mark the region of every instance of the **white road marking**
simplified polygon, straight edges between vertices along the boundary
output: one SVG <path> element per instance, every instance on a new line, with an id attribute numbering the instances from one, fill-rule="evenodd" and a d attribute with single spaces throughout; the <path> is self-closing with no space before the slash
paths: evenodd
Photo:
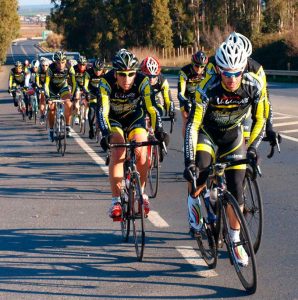
<path id="1" fill-rule="evenodd" d="M 282 133 L 294 133 L 298 132 L 298 129 L 294 129 L 292 130 L 287 130 L 279 131 Z"/>
<path id="2" fill-rule="evenodd" d="M 298 142 L 298 139 L 293 137 L 288 136 L 283 134 L 281 134 L 282 138 L 290 140 L 296 142 Z"/>
<path id="3" fill-rule="evenodd" d="M 218 276 L 218 273 L 213 270 L 209 269 L 206 263 L 193 248 L 194 247 L 186 246 L 177 246 L 176 248 L 179 253 L 183 256 L 185 260 L 195 268 L 196 272 L 200 277 L 204 277 L 206 278 Z"/>
<path id="4" fill-rule="evenodd" d="M 279 117 L 273 117 L 273 120 L 278 120 L 285 119 L 294 118 L 291 116 L 281 116 Z"/>
<path id="5" fill-rule="evenodd" d="M 148 218 L 151 223 L 156 227 L 161 228 L 165 228 L 169 227 L 169 224 L 161 217 L 157 211 L 153 211 L 151 209 L 149 215 L 148 213 Z"/>
<path id="6" fill-rule="evenodd" d="M 274 123 L 274 128 L 277 127 L 285 126 L 292 125 L 297 125 L 298 123 L 298 121 L 293 121 L 295 122 L 286 122 L 275 124 Z"/>
<path id="7" fill-rule="evenodd" d="M 98 164 L 105 174 L 108 175 L 109 173 L 108 168 L 105 164 L 105 162 L 80 136 L 71 128 L 71 132 L 73 136 L 73 137 L 80 147 L 94 160 L 96 164 Z M 150 211 L 149 215 L 148 216 L 149 221 L 156 227 L 160 228 L 164 228 L 169 227 L 169 224 L 160 216 L 158 212 L 154 211 Z"/>

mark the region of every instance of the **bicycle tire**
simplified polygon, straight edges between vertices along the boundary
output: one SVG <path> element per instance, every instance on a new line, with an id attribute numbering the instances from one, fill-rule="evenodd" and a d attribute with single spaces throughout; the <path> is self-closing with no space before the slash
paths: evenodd
<path id="1" fill-rule="evenodd" d="M 150 163 L 148 175 L 148 194 L 149 198 L 155 198 L 157 194 L 159 183 L 159 175 L 160 169 L 159 152 L 158 145 L 149 146 L 151 147 L 151 149 L 149 155 L 149 163 Z"/>
<path id="2" fill-rule="evenodd" d="M 138 260 L 142 261 L 144 253 L 145 241 L 144 217 L 143 199 L 141 187 L 140 180 L 139 176 L 135 174 L 131 174 L 132 176 L 130 181 L 129 192 L 129 197 L 131 217 L 133 233 L 134 242 L 136 255 Z"/>
<path id="3" fill-rule="evenodd" d="M 66 149 L 66 126 L 65 117 L 64 115 L 60 115 L 60 136 L 59 141 L 60 139 L 61 146 L 60 150 L 61 156 L 64 156 Z"/>
<path id="4" fill-rule="evenodd" d="M 257 252 L 261 243 L 263 228 L 263 222 L 264 218 L 263 215 L 263 203 L 261 194 L 257 179 L 253 179 L 253 174 L 251 169 L 247 169 L 244 182 L 244 194 L 243 192 L 244 206 L 243 213 L 247 223 L 248 228 L 250 231 L 250 235 L 253 245 L 255 254 Z"/>
<path id="5" fill-rule="evenodd" d="M 59 120 L 55 119 L 54 128 L 54 137 L 56 145 L 57 152 L 59 153 L 61 148 L 60 132 L 61 128 L 60 130 L 60 124 Z"/>
<path id="6" fill-rule="evenodd" d="M 213 219 L 212 221 L 210 216 L 211 212 L 215 217 L 211 207 L 208 208 L 202 196 L 200 196 L 201 202 L 201 211 L 203 219 L 203 225 L 200 233 L 195 235 L 196 240 L 201 254 L 206 263 L 210 269 L 214 269 L 217 264 L 217 245 L 214 232 L 215 232 L 215 223 Z"/>
<path id="7" fill-rule="evenodd" d="M 221 210 L 222 216 L 223 231 L 224 241 L 226 245 L 229 255 L 231 262 L 235 269 L 237 275 L 248 294 L 252 294 L 256 292 L 257 286 L 257 269 L 255 255 L 248 228 L 247 227 L 245 219 L 236 200 L 230 192 L 225 191 L 223 196 L 224 198 L 224 209 Z M 228 215 L 226 212 L 227 204 L 233 210 L 239 222 L 240 228 L 240 241 L 236 243 L 232 242 L 230 236 L 230 224 Z M 243 246 L 248 256 L 248 266 L 242 266 L 236 262 L 236 260 L 234 252 L 234 248 L 241 245 Z"/>
<path id="8" fill-rule="evenodd" d="M 127 242 L 129 238 L 130 228 L 130 211 L 131 213 L 130 203 L 128 200 L 128 192 L 126 188 L 123 188 L 121 192 L 121 201 L 122 213 L 120 225 L 121 225 L 122 238 L 124 242 Z"/>

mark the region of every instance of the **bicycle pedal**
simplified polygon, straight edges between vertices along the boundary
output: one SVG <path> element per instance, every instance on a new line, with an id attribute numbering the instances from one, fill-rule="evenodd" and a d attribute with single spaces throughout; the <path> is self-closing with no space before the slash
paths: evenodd
<path id="1" fill-rule="evenodd" d="M 124 219 L 120 216 L 121 217 L 115 217 L 113 218 L 113 222 L 122 222 L 123 220 Z"/>

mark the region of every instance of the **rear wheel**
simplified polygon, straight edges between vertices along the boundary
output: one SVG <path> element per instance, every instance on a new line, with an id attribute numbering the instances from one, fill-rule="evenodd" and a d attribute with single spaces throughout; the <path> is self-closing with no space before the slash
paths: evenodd
<path id="1" fill-rule="evenodd" d="M 263 204 L 261 195 L 259 187 L 257 180 L 253 178 L 252 170 L 247 168 L 244 183 L 244 194 L 243 192 L 244 205 L 243 214 L 246 220 L 248 228 L 250 232 L 250 236 L 252 241 L 255 253 L 257 253 L 261 242 L 263 227 Z"/>
<path id="2" fill-rule="evenodd" d="M 128 192 L 126 188 L 125 187 L 122 191 L 121 196 L 121 205 L 122 209 L 121 224 L 121 229 L 123 241 L 127 242 L 129 237 L 130 229 L 130 212 L 131 208 L 130 207 L 130 203 L 128 200 Z"/>
<path id="3" fill-rule="evenodd" d="M 143 197 L 141 191 L 140 179 L 137 176 L 131 180 L 129 188 L 129 197 L 131 213 L 131 218 L 133 230 L 133 234 L 136 254 L 139 261 L 142 261 L 144 252 L 145 242 L 144 218 Z"/>
<path id="4" fill-rule="evenodd" d="M 246 222 L 241 211 L 237 202 L 233 196 L 227 191 L 224 195 L 224 209 L 222 209 L 223 234 L 225 243 L 230 256 L 231 262 L 234 267 L 237 274 L 243 286 L 249 294 L 255 293 L 257 286 L 257 275 L 255 255 L 252 243 L 251 242 L 249 231 L 247 227 Z M 240 238 L 239 242 L 233 242 L 230 235 L 231 229 L 230 225 L 231 221 L 227 212 L 227 207 L 230 212 L 234 212 L 234 214 L 238 220 L 240 227 Z M 243 266 L 236 261 L 236 256 L 235 252 L 239 246 L 244 248 L 247 254 L 248 258 L 248 264 L 245 266 Z"/>
<path id="5" fill-rule="evenodd" d="M 160 165 L 159 158 L 159 152 L 158 145 L 151 145 L 153 146 L 149 146 L 150 148 L 149 159 L 150 167 L 149 165 L 148 184 L 148 196 L 151 198 L 155 198 L 157 194 L 159 182 L 159 169 Z"/>

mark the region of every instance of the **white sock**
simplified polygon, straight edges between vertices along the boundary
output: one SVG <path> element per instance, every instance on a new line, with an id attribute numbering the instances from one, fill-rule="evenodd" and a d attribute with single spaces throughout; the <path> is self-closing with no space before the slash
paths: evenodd
<path id="1" fill-rule="evenodd" d="M 240 240 L 240 230 L 236 230 L 230 229 L 230 231 L 231 239 L 235 242 L 241 241 Z"/>
<path id="2" fill-rule="evenodd" d="M 118 196 L 114 197 L 112 197 L 112 205 L 114 205 L 118 203 L 122 203 L 121 202 L 120 196 L 116 197 Z"/>

